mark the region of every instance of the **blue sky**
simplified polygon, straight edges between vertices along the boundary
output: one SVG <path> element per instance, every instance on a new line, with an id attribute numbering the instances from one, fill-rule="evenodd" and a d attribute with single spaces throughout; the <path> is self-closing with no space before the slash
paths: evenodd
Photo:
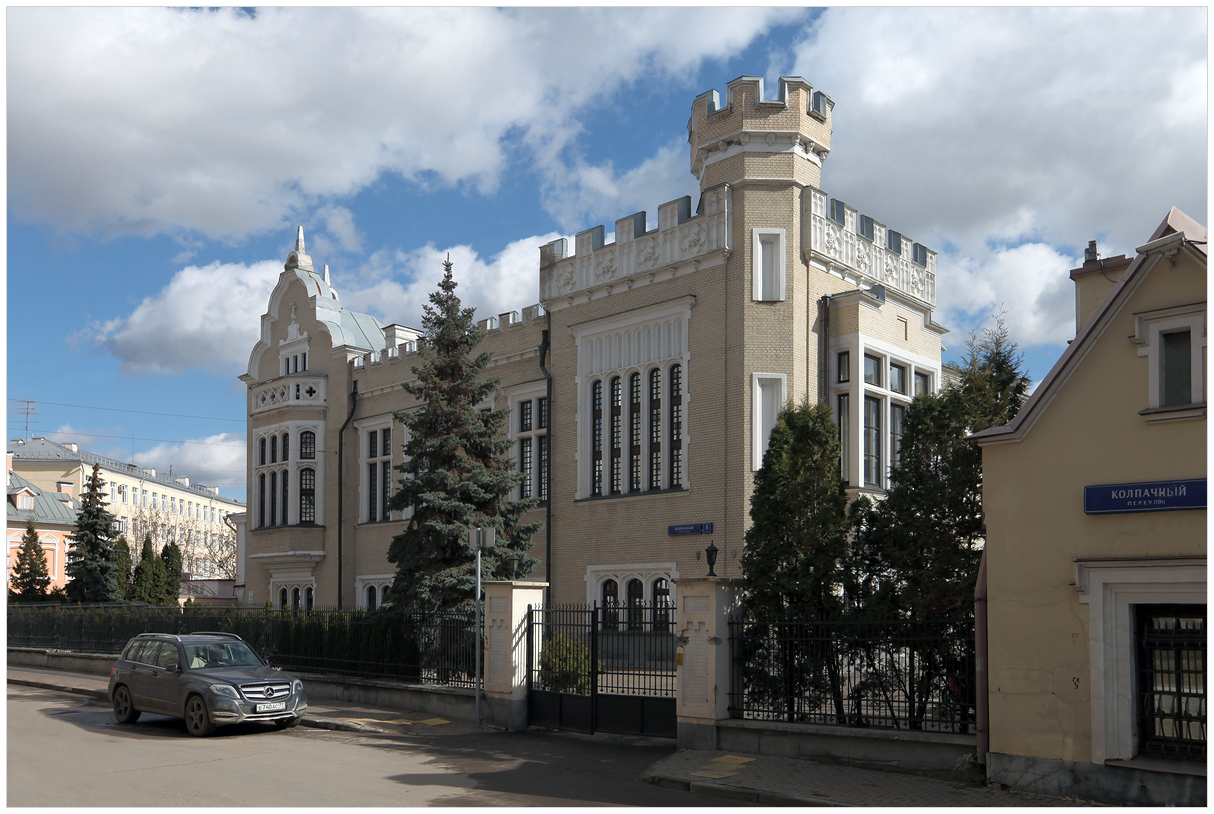
<path id="1" fill-rule="evenodd" d="M 1094 238 L 1105 256 L 1133 253 L 1174 205 L 1207 223 L 1207 9 L 883 9 L 658 9 L 266 9 L 254 13 L 147 8 L 14 8 L 8 10 L 8 438 L 25 436 L 24 401 L 36 402 L 28 432 L 180 474 L 243 498 L 244 388 L 240 381 L 271 290 L 301 223 L 314 261 L 327 264 L 345 306 L 413 327 L 450 251 L 465 302 L 489 315 L 536 302 L 539 245 L 644 210 L 697 190 L 687 164 L 686 125 L 693 97 L 741 75 L 799 75 L 834 99 L 832 152 L 823 171 L 823 189 L 937 251 L 938 321 L 948 326 L 946 361 L 1001 307 L 1035 381 L 1043 377 L 1074 333 L 1071 269 Z"/>

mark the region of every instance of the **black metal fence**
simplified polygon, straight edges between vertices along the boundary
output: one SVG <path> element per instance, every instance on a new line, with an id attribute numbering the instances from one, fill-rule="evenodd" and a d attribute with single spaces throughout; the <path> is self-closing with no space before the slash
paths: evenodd
<path id="1" fill-rule="evenodd" d="M 763 620 L 737 617 L 730 619 L 730 637 L 735 666 L 729 707 L 732 717 L 760 720 L 957 733 L 969 733 L 974 726 L 975 690 L 973 620 L 931 621 L 852 621 L 796 619 Z"/>
<path id="2" fill-rule="evenodd" d="M 285 610 L 151 607 L 78 607 L 58 605 L 9 605 L 7 615 L 9 647 L 37 647 L 116 655 L 130 638 L 144 632 L 183 634 L 201 630 L 236 633 L 275 666 L 292 671 L 384 678 L 411 682 L 464 687 L 476 686 L 475 659 L 476 636 L 473 612 L 376 612 L 327 610 L 295 611 Z"/>

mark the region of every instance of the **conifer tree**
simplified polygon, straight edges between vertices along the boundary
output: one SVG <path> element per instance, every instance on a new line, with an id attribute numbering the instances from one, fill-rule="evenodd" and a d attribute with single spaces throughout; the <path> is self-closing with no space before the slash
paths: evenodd
<path id="1" fill-rule="evenodd" d="M 15 569 L 11 581 L 11 591 L 19 598 L 25 600 L 38 600 L 46 597 L 50 581 L 45 555 L 40 542 L 34 519 L 27 520 L 26 531 L 22 538 L 22 546 L 19 550 Z"/>
<path id="2" fill-rule="evenodd" d="M 451 260 L 444 262 L 444 276 L 423 314 L 424 335 L 418 345 L 420 364 L 412 369 L 417 379 L 403 388 L 422 402 L 417 409 L 394 414 L 408 432 L 404 447 L 405 463 L 395 468 L 404 476 L 390 504 L 392 510 L 415 509 L 404 531 L 392 540 L 387 558 L 398 567 L 389 597 L 397 608 L 431 610 L 457 607 L 472 602 L 475 585 L 475 550 L 468 544 L 469 527 L 493 527 L 496 531 L 496 546 L 483 554 L 482 577 L 488 579 L 506 577 L 505 557 L 518 552 L 517 576 L 529 574 L 538 561 L 526 554 L 541 523 L 520 524 L 521 516 L 536 505 L 535 499 L 510 501 L 511 491 L 522 481 L 507 453 L 512 446 L 506 432 L 507 412 L 478 410 L 478 405 L 492 397 L 499 380 L 482 378 L 491 357 L 487 352 L 474 355 L 482 336 L 475 323 L 473 309 L 464 309 L 457 295 Z"/>
<path id="3" fill-rule="evenodd" d="M 178 603 L 180 592 L 180 585 L 184 569 L 182 552 L 176 541 L 172 540 L 161 550 L 161 559 L 163 566 L 163 591 L 160 604 L 173 605 Z"/>
<path id="4" fill-rule="evenodd" d="M 164 562 L 157 553 L 150 534 L 147 534 L 143 543 L 139 561 L 134 570 L 134 576 L 130 594 L 130 600 L 154 604 L 164 604 L 166 578 Z"/>
<path id="5" fill-rule="evenodd" d="M 113 550 L 115 569 L 115 577 L 118 587 L 118 599 L 123 600 L 127 599 L 131 587 L 132 571 L 132 553 L 128 542 L 124 535 L 120 535 L 115 542 Z"/>
<path id="6" fill-rule="evenodd" d="M 114 519 L 105 507 L 102 492 L 104 482 L 100 475 L 100 466 L 95 464 L 86 483 L 77 520 L 77 529 L 71 536 L 66 571 L 68 578 L 67 593 L 72 602 L 113 602 L 119 594 L 112 552 Z"/>

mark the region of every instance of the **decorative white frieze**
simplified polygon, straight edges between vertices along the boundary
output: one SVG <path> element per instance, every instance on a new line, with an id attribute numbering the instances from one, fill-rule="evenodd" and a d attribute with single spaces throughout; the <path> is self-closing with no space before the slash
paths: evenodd
<path id="1" fill-rule="evenodd" d="M 250 414 L 254 415 L 285 406 L 304 407 L 326 406 L 326 378 L 322 376 L 291 375 L 278 378 L 252 387 L 250 391 Z"/>
<path id="2" fill-rule="evenodd" d="M 690 216 L 690 196 L 659 206 L 658 229 L 645 231 L 645 213 L 639 213 L 616 221 L 616 242 L 604 245 L 604 227 L 600 226 L 580 233 L 574 239 L 574 255 L 565 254 L 567 241 L 561 239 L 541 248 L 540 288 L 541 300 L 548 309 L 556 309 L 606 296 L 623 285 L 626 289 L 661 281 L 723 263 L 730 246 L 732 223 L 731 191 L 727 184 L 704 191 L 701 197 L 702 213 Z"/>
<path id="3" fill-rule="evenodd" d="M 836 201 L 838 211 L 833 214 L 843 216 L 842 224 L 830 216 L 829 196 L 817 188 L 808 188 L 809 193 L 805 198 L 807 209 L 803 214 L 803 231 L 811 237 L 804 249 L 806 261 L 815 259 L 845 277 L 872 285 L 880 284 L 934 307 L 936 299 L 935 278 L 935 252 L 915 243 L 904 235 L 896 235 L 897 251 L 890 248 L 891 230 L 879 222 L 867 219 L 872 235 L 863 234 L 862 218 L 857 211 Z"/>

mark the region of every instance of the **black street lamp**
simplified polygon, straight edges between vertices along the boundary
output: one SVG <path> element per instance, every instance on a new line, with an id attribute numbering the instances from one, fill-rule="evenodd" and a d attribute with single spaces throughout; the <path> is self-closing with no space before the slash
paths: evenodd
<path id="1" fill-rule="evenodd" d="M 705 550 L 706 560 L 709 567 L 708 576 L 714 577 L 717 576 L 713 570 L 717 559 L 718 550 L 710 540 L 710 544 Z"/>
<path id="2" fill-rule="evenodd" d="M 517 568 L 522 556 L 519 552 L 513 552 L 505 558 L 508 570 L 510 580 L 515 581 L 517 574 Z"/>

